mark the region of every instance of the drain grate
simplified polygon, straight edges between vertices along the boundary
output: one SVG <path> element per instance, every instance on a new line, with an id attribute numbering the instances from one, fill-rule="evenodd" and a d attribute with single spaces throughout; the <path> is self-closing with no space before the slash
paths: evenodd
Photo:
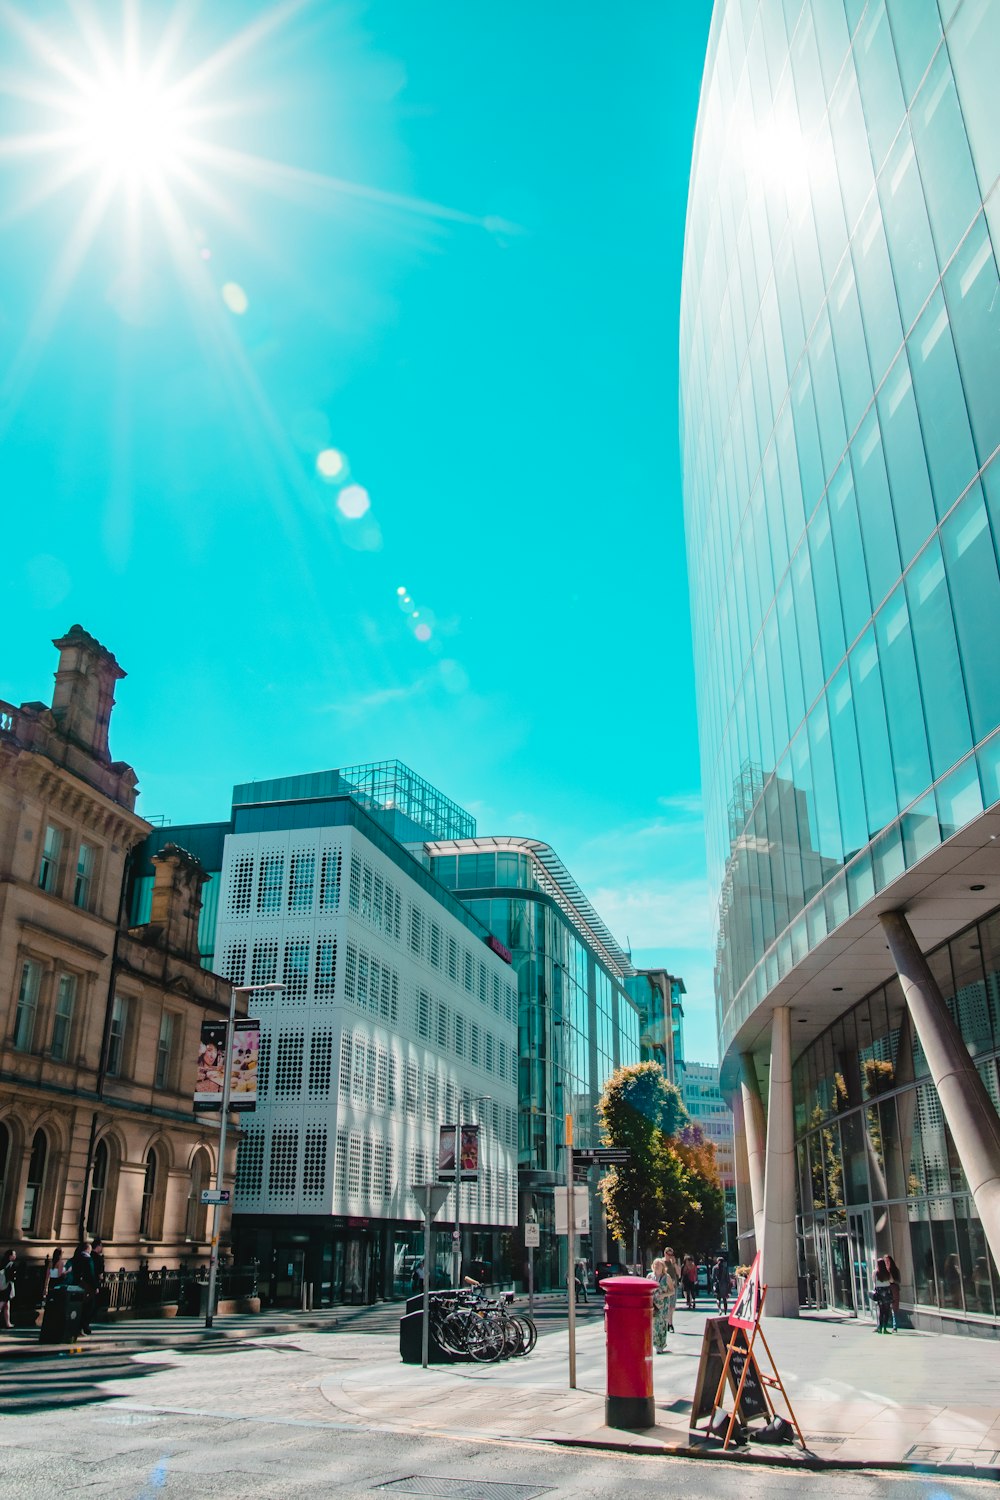
<path id="1" fill-rule="evenodd" d="M 435 1497 L 439 1500 L 531 1500 L 549 1491 L 551 1486 L 480 1480 L 413 1475 L 391 1481 L 375 1487 L 380 1490 L 404 1494 L 414 1494 Z"/>

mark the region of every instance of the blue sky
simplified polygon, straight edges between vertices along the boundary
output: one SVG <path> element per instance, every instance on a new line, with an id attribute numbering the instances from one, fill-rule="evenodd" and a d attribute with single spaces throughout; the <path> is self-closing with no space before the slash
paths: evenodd
<path id="1" fill-rule="evenodd" d="M 53 637 L 77 620 L 112 648 L 127 671 L 113 725 L 112 751 L 138 768 L 142 811 L 185 822 L 224 814 L 232 782 L 397 755 L 478 815 L 480 831 L 536 835 L 550 841 L 639 963 L 665 963 L 688 982 L 688 1054 L 715 1057 L 711 962 L 677 441 L 677 322 L 687 176 L 711 4 L 637 0 L 613 9 L 594 0 L 379 0 L 258 6 L 251 0 L 143 4 L 135 68 L 143 79 L 167 40 L 161 113 L 122 134 L 115 100 L 120 92 L 123 10 L 30 0 L 0 14 L 0 340 L 0 480 L 4 504 L 6 625 L 0 696 L 18 701 L 49 696 Z M 325 449 L 344 465 L 331 483 L 315 467 Z"/>

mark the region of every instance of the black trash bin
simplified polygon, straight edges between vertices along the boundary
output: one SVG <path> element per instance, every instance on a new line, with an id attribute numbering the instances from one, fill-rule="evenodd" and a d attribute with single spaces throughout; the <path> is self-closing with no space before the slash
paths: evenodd
<path id="1" fill-rule="evenodd" d="M 421 1295 L 408 1298 L 406 1304 L 406 1313 L 400 1320 L 400 1355 L 403 1363 L 418 1364 L 422 1363 L 423 1299 Z M 428 1344 L 428 1363 L 438 1364 L 456 1362 L 456 1356 L 443 1348 L 435 1338 L 432 1324 Z M 432 1300 L 436 1294 L 431 1293 Z"/>
<path id="2" fill-rule="evenodd" d="M 71 1284 L 61 1284 L 51 1289 L 46 1300 L 39 1336 L 40 1343 L 71 1343 L 79 1336 L 83 1314 L 84 1303 L 87 1293 L 83 1287 Z"/>

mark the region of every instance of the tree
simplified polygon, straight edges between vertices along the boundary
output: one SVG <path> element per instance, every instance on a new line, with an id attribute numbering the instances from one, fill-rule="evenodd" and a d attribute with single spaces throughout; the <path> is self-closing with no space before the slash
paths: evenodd
<path id="1" fill-rule="evenodd" d="M 650 1248 L 673 1242 L 678 1249 L 708 1250 L 718 1245 L 724 1222 L 724 1202 L 713 1148 L 698 1127 L 692 1125 L 678 1091 L 655 1061 L 619 1068 L 607 1081 L 597 1108 L 604 1143 L 630 1150 L 630 1163 L 614 1168 L 603 1177 L 600 1188 L 609 1228 L 614 1236 L 631 1245 L 634 1213 L 639 1215 L 639 1242 L 645 1259 Z"/>
<path id="2" fill-rule="evenodd" d="M 607 1172 L 600 1187 L 609 1228 L 614 1236 L 631 1246 L 634 1216 L 638 1212 L 640 1245 L 645 1249 L 661 1231 L 666 1190 L 679 1186 L 679 1162 L 670 1158 L 666 1142 L 687 1117 L 678 1089 L 667 1080 L 660 1065 L 650 1062 L 620 1068 L 608 1079 L 597 1108 L 604 1143 L 629 1149 L 631 1161 Z"/>

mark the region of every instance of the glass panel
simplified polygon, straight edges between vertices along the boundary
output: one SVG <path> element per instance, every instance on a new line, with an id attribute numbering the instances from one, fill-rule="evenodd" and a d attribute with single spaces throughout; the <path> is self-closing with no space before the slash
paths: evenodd
<path id="1" fill-rule="evenodd" d="M 928 546 L 910 571 L 905 584 L 924 704 L 928 707 L 925 716 L 934 775 L 939 776 L 955 763 L 971 746 L 972 741 L 961 669 L 955 637 L 952 610 L 940 546 L 936 537 Z"/>
<path id="2" fill-rule="evenodd" d="M 1000 654 L 993 648 L 996 623 L 1000 616 L 1000 576 L 981 489 L 978 483 L 962 501 L 942 527 L 941 538 L 963 663 L 975 739 L 983 738 L 1000 724 Z"/>
<path id="3" fill-rule="evenodd" d="M 969 140 L 981 187 L 984 192 L 1000 177 L 1000 134 L 997 130 L 996 105 L 997 59 L 1000 54 L 1000 10 L 994 0 L 965 0 L 949 30 L 948 47 Z"/>
<path id="4" fill-rule="evenodd" d="M 849 662 L 857 723 L 869 834 L 873 835 L 893 820 L 897 814 L 896 794 L 878 655 L 874 630 L 870 627 L 852 652 Z"/>
<path id="5" fill-rule="evenodd" d="M 927 1204 L 910 1203 L 908 1207 L 915 1299 L 917 1303 L 933 1306 L 937 1305 L 937 1286 Z"/>
<path id="6" fill-rule="evenodd" d="M 913 146 L 908 127 L 904 126 L 891 150 L 878 183 L 879 196 L 904 328 L 911 325 L 937 280 L 938 266 Z"/>
<path id="7" fill-rule="evenodd" d="M 861 529 L 863 534 L 865 561 L 871 601 L 876 608 L 898 581 L 901 569 L 895 522 L 876 411 L 872 410 L 865 419 L 852 445 L 851 456 Z"/>
<path id="8" fill-rule="evenodd" d="M 868 843 L 867 822 L 850 677 L 846 663 L 831 684 L 827 694 L 830 716 L 830 725 L 836 774 L 845 862 Z"/>
<path id="9" fill-rule="evenodd" d="M 940 266 L 946 265 L 957 245 L 980 209 L 981 198 L 952 75 L 947 48 L 940 48 L 910 112 L 911 128 Z"/>
<path id="10" fill-rule="evenodd" d="M 942 35 L 937 0 L 885 0 L 906 102 L 911 100 L 924 75 Z"/>
<path id="11" fill-rule="evenodd" d="M 854 40 L 854 51 L 873 160 L 877 172 L 901 124 L 905 107 L 888 20 L 882 0 L 869 5 Z"/>
<path id="12" fill-rule="evenodd" d="M 907 806 L 928 787 L 932 779 L 908 608 L 903 588 L 899 587 L 876 618 L 875 627 L 880 661 L 899 806 Z"/>
<path id="13" fill-rule="evenodd" d="M 1000 382 L 996 377 L 996 351 L 1000 343 L 1000 280 L 984 216 L 980 216 L 946 272 L 943 284 L 967 400 L 972 429 L 980 462 L 985 463 L 1000 442 Z"/>
<path id="14" fill-rule="evenodd" d="M 937 809 L 942 839 L 946 839 L 973 820 L 982 810 L 982 798 L 979 783 L 977 762 L 974 757 L 970 757 L 936 787 Z"/>
<path id="15" fill-rule="evenodd" d="M 869 621 L 872 612 L 866 577 L 865 557 L 850 464 L 845 460 L 834 477 L 829 490 L 829 507 L 846 640 L 849 645 Z"/>
<path id="16" fill-rule="evenodd" d="M 865 331 L 873 380 L 877 387 L 900 348 L 903 337 L 896 288 L 878 195 L 872 194 L 864 209 L 852 242 L 852 252 L 862 307 L 866 310 Z"/>
<path id="17" fill-rule="evenodd" d="M 941 291 L 937 288 L 908 340 L 908 356 L 938 518 L 945 514 L 976 473 L 978 463 L 969 425 L 968 413 L 945 304 Z"/>
<path id="18" fill-rule="evenodd" d="M 954 1202 L 955 1221 L 966 1308 L 969 1312 L 991 1316 L 995 1313 L 987 1247 L 981 1223 L 972 1200 L 962 1197 Z"/>
<path id="19" fill-rule="evenodd" d="M 946 1199 L 930 1203 L 930 1226 L 938 1283 L 939 1306 L 945 1309 L 964 1312 L 964 1297 L 956 1231 L 950 1202 Z"/>
<path id="20" fill-rule="evenodd" d="M 829 675 L 845 655 L 845 641 L 837 573 L 827 499 L 823 498 L 809 528 L 808 537 L 824 673 Z"/>
<path id="21" fill-rule="evenodd" d="M 877 399 L 877 406 L 902 562 L 905 568 L 937 524 L 924 453 L 923 443 L 909 368 L 905 355 L 901 355 L 887 377 Z"/>

